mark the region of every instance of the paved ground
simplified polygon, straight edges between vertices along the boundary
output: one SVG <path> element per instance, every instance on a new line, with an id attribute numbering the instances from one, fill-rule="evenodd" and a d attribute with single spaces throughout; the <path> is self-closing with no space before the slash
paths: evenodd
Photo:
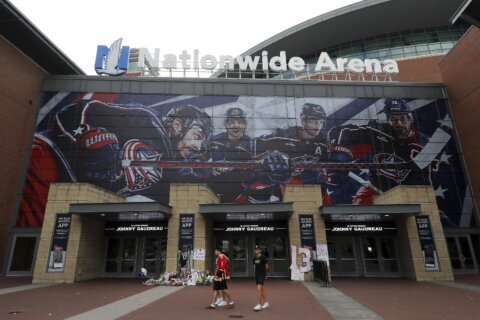
<path id="1" fill-rule="evenodd" d="M 268 279 L 266 290 L 271 307 L 260 312 L 252 311 L 256 301 L 255 285 L 252 280 L 231 280 L 230 291 L 237 305 L 234 309 L 219 308 L 215 310 L 205 310 L 212 297 L 212 287 L 189 287 L 185 288 L 159 287 L 153 288 L 142 286 L 140 280 L 124 279 L 102 279 L 69 284 L 61 284 L 41 287 L 30 284 L 31 279 L 18 277 L 0 277 L 0 319 L 68 319 L 72 320 L 95 319 L 107 320 L 112 319 L 258 319 L 400 319 L 479 319 L 480 291 L 480 275 L 457 276 L 457 281 L 446 283 L 417 282 L 403 279 L 349 278 L 334 278 L 332 288 L 325 288 L 316 283 L 306 283 Z"/>

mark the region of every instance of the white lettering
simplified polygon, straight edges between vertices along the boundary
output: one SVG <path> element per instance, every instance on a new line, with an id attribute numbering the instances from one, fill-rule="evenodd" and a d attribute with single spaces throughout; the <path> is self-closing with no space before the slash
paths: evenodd
<path id="1" fill-rule="evenodd" d="M 217 59 L 212 55 L 206 55 L 201 57 L 201 66 L 203 69 L 210 70 L 215 69 L 217 66 Z"/>
<path id="2" fill-rule="evenodd" d="M 346 58 L 337 58 L 337 71 L 340 72 L 344 72 L 345 70 L 345 65 L 348 61 L 348 59 Z"/>
<path id="3" fill-rule="evenodd" d="M 180 53 L 179 58 L 182 62 L 182 66 L 185 70 L 186 69 L 190 68 L 190 66 L 187 61 L 191 58 L 191 55 L 188 54 L 186 50 L 183 50 L 181 54 Z"/>
<path id="4" fill-rule="evenodd" d="M 298 57 L 293 57 L 289 60 L 288 65 L 289 69 L 293 71 L 303 71 L 305 68 L 305 62 L 302 58 Z"/>
<path id="5" fill-rule="evenodd" d="M 365 67 L 364 63 L 361 59 L 355 58 L 349 61 L 347 65 L 347 70 L 349 70 L 351 72 L 357 73 L 361 73 L 365 71 Z"/>
<path id="6" fill-rule="evenodd" d="M 323 70 L 330 71 L 337 71 L 336 67 L 335 66 L 329 56 L 326 52 L 322 52 L 320 55 L 315 68 L 315 71 L 325 71 Z"/>
<path id="7" fill-rule="evenodd" d="M 252 70 L 256 70 L 260 58 L 259 56 L 255 56 L 253 60 L 251 56 L 247 56 L 243 57 L 241 56 L 237 56 L 236 59 L 240 70 L 245 71 L 248 69 Z"/>
<path id="8" fill-rule="evenodd" d="M 219 62 L 220 67 L 225 69 L 234 70 L 234 61 L 235 63 L 233 56 L 229 55 L 223 56 L 222 54 L 220 57 L 220 64 Z"/>
<path id="9" fill-rule="evenodd" d="M 377 59 L 365 59 L 365 69 L 367 73 L 373 73 L 371 72 L 380 73 L 382 72 L 381 62 Z M 373 64 L 373 68 L 372 70 L 372 66 Z"/>
<path id="10" fill-rule="evenodd" d="M 399 73 L 399 70 L 397 62 L 393 59 L 385 59 L 383 62 L 384 65 L 383 70 L 386 73 L 392 73 L 396 74 Z"/>
<path id="11" fill-rule="evenodd" d="M 287 71 L 286 56 L 285 51 L 281 51 L 280 54 L 280 56 L 275 56 L 270 59 L 269 65 L 271 70 L 276 71 Z"/>
<path id="12" fill-rule="evenodd" d="M 145 66 L 145 61 L 147 61 L 148 66 L 155 67 L 159 68 L 159 65 L 160 49 L 156 48 L 154 52 L 154 56 L 153 59 L 149 51 L 145 48 L 139 48 L 138 65 L 139 68 L 144 68 Z"/>
<path id="13" fill-rule="evenodd" d="M 165 56 L 164 54 L 164 59 L 165 59 L 162 64 L 164 68 L 169 69 L 175 69 L 177 66 L 177 59 L 175 55 L 171 54 L 166 54 Z"/>

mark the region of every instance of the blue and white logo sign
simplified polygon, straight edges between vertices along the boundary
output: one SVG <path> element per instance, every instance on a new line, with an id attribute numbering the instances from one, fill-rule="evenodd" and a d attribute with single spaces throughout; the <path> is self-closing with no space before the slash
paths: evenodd
<path id="1" fill-rule="evenodd" d="M 109 47 L 102 45 L 97 46 L 97 51 L 95 63 L 95 70 L 99 75 L 106 74 L 104 75 L 116 76 L 121 75 L 126 73 L 128 69 L 129 51 L 129 46 L 121 47 L 122 39 L 123 38 L 119 38 Z"/>

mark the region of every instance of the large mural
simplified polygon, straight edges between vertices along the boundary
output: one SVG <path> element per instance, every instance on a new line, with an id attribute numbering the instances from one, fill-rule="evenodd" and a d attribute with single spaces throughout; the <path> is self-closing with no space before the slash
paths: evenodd
<path id="1" fill-rule="evenodd" d="M 245 203 L 281 201 L 287 184 L 321 184 L 325 204 L 372 204 L 374 196 L 399 185 L 433 185 L 444 227 L 471 227 L 476 225 L 473 199 L 466 180 L 446 100 L 405 99 L 319 98 L 119 94 L 45 92 L 39 114 L 18 222 L 18 227 L 39 227 L 42 223 L 50 182 L 88 182 L 128 197 L 132 201 L 152 201 L 169 202 L 169 182 L 207 182 L 223 202 Z"/>

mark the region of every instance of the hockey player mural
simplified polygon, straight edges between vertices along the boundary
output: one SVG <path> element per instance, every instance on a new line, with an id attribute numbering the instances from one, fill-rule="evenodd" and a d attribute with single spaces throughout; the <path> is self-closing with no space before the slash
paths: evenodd
<path id="1" fill-rule="evenodd" d="M 168 203 L 169 182 L 207 182 L 223 202 L 263 202 L 282 201 L 285 187 L 290 184 L 319 184 L 322 188 L 325 204 L 372 203 L 372 196 L 401 184 L 432 184 L 445 226 L 470 227 L 476 223 L 472 196 L 464 175 L 446 100 L 403 99 L 315 98 L 214 96 L 179 96 L 171 95 L 58 93 L 46 92 L 32 148 L 21 209 L 17 223 L 19 227 L 41 227 L 50 182 L 88 182 L 128 197 L 145 198 Z"/>

